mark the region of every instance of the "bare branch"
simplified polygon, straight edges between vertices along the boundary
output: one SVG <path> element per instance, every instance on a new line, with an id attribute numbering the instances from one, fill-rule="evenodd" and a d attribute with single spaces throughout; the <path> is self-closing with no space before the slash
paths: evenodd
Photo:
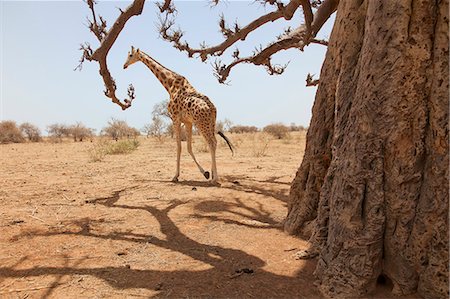
<path id="1" fill-rule="evenodd" d="M 210 56 L 220 56 L 227 49 L 238 41 L 241 40 L 245 40 L 248 34 L 265 24 L 284 17 L 286 20 L 290 20 L 300 5 L 300 0 L 292 0 L 285 6 L 279 6 L 278 10 L 264 15 L 255 20 L 241 29 L 236 23 L 233 29 L 228 28 L 225 23 L 224 17 L 222 15 L 219 24 L 222 33 L 226 38 L 221 44 L 212 47 L 195 49 L 190 47 L 186 42 L 182 43 L 181 40 L 182 34 L 181 30 L 169 31 L 174 24 L 174 20 L 167 17 L 161 20 L 160 29 L 161 37 L 164 39 L 173 43 L 175 48 L 179 49 L 181 51 L 186 51 L 189 57 L 193 57 L 194 54 L 198 54 L 203 62 Z"/>
<path id="2" fill-rule="evenodd" d="M 271 60 L 271 56 L 279 51 L 284 50 L 291 48 L 296 48 L 303 50 L 305 43 L 303 43 L 303 35 L 307 32 L 306 26 L 303 25 L 294 31 L 289 35 L 270 45 L 264 49 L 257 49 L 252 56 L 241 58 L 236 59 L 228 65 L 221 64 L 219 68 L 215 68 L 215 75 L 218 79 L 220 83 L 225 82 L 232 68 L 237 65 L 243 63 L 251 63 L 255 65 L 261 65 L 265 66 L 269 74 L 282 74 L 287 66 L 287 64 L 283 66 L 275 65 L 277 66 L 272 65 Z"/>
<path id="3" fill-rule="evenodd" d="M 164 0 L 164 3 L 156 3 L 156 4 L 159 9 L 161 13 L 166 13 L 171 14 L 175 12 L 176 10 L 172 2 L 172 0 Z"/>
<path id="4" fill-rule="evenodd" d="M 296 48 L 303 51 L 304 47 L 312 43 L 327 45 L 327 41 L 316 39 L 316 35 L 323 25 L 336 10 L 340 0 L 315 0 L 311 2 L 308 0 L 292 0 L 285 6 L 281 1 L 273 0 L 258 0 L 265 5 L 268 4 L 276 6 L 277 10 L 266 14 L 254 20 L 241 29 L 238 24 L 234 24 L 234 28 L 228 27 L 223 16 L 220 17 L 219 24 L 220 30 L 226 39 L 223 42 L 215 46 L 207 47 L 205 43 L 201 44 L 200 48 L 191 48 L 187 42 L 181 40 L 183 33 L 180 29 L 174 30 L 172 28 L 175 23 L 173 16 L 171 19 L 166 13 L 166 17 L 160 19 L 160 33 L 162 38 L 173 43 L 174 47 L 181 51 L 186 51 L 190 58 L 197 54 L 203 62 L 211 56 L 220 56 L 230 47 L 240 40 L 245 40 L 249 34 L 265 24 L 276 20 L 282 18 L 290 20 L 301 4 L 305 19 L 305 23 L 294 30 L 290 28 L 286 29 L 284 33 L 278 37 L 277 41 L 269 45 L 264 49 L 260 48 L 250 56 L 246 57 L 240 57 L 237 48 L 232 55 L 234 59 L 228 66 L 220 61 L 216 61 L 213 66 L 215 74 L 220 83 L 225 83 L 232 68 L 237 65 L 243 63 L 251 63 L 255 65 L 261 65 L 265 66 L 269 74 L 282 74 L 287 65 L 273 65 L 271 62 L 271 56 L 280 51 L 292 48 Z M 315 14 L 312 13 L 312 7 L 317 8 Z"/>
<path id="5" fill-rule="evenodd" d="M 309 42 L 319 44 L 321 45 L 328 46 L 328 42 L 327 40 L 317 39 L 311 39 L 311 41 Z"/>
<path id="6" fill-rule="evenodd" d="M 312 86 L 317 86 L 319 83 L 319 79 L 313 79 L 314 75 L 311 75 L 309 72 L 307 75 L 306 81 L 306 85 L 307 87 Z"/>
<path id="7" fill-rule="evenodd" d="M 83 51 L 82 57 L 81 57 L 79 61 L 79 65 L 74 69 L 74 71 L 77 70 L 81 71 L 82 69 L 82 64 L 83 64 L 85 60 L 93 60 L 91 59 L 93 52 L 93 51 L 90 46 L 90 44 L 86 42 L 83 46 L 83 44 L 81 44 L 79 50 Z"/>
<path id="8" fill-rule="evenodd" d="M 271 63 L 271 56 L 276 53 L 282 50 L 286 50 L 292 48 L 296 48 L 302 51 L 309 43 L 313 42 L 323 44 L 327 44 L 327 42 L 315 39 L 315 36 L 325 22 L 336 10 L 339 0 L 325 0 L 315 13 L 311 27 L 311 31 L 308 30 L 306 25 L 302 25 L 291 32 L 290 30 L 276 42 L 275 42 L 251 56 L 243 58 L 237 58 L 227 66 L 227 65 L 221 63 L 220 68 L 215 68 L 215 75 L 221 84 L 226 81 L 232 68 L 241 63 L 251 63 L 255 65 L 261 65 L 265 66 L 269 74 L 281 74 L 286 66 L 273 66 Z"/>
<path id="9" fill-rule="evenodd" d="M 81 65 L 85 59 L 89 61 L 98 61 L 100 68 L 99 72 L 103 79 L 106 89 L 104 92 L 106 96 L 110 98 L 114 103 L 118 105 L 124 110 L 130 107 L 132 102 L 135 97 L 134 88 L 131 84 L 128 90 L 128 99 L 125 99 L 123 104 L 115 95 L 116 88 L 116 84 L 109 71 L 107 65 L 107 56 L 109 51 L 128 20 L 132 17 L 141 14 L 144 6 L 145 0 L 136 0 L 123 11 L 121 13 L 110 30 L 106 33 L 106 22 L 100 17 L 100 25 L 97 23 L 94 8 L 95 1 L 91 0 L 87 0 L 87 3 L 93 14 L 93 21 L 89 27 L 92 32 L 94 33 L 101 43 L 99 47 L 94 52 L 91 48 L 89 44 L 82 45 L 81 49 L 83 53 L 78 69 L 81 69 Z"/>
<path id="10" fill-rule="evenodd" d="M 301 3 L 304 15 L 306 28 L 307 28 L 308 32 L 311 32 L 311 25 L 313 21 L 313 15 L 311 5 L 309 1 L 310 0 L 301 0 Z"/>
<path id="11" fill-rule="evenodd" d="M 93 21 L 88 20 L 89 24 L 89 28 L 94 34 L 100 42 L 101 42 L 106 34 L 106 22 L 100 15 L 100 23 L 97 22 L 97 19 L 95 11 L 94 6 L 97 3 L 93 0 L 85 0 L 85 1 L 88 5 L 92 13 L 92 15 Z"/>

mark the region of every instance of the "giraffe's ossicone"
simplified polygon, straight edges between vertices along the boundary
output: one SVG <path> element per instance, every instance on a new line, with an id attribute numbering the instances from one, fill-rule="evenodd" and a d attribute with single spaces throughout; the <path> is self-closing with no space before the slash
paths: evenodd
<path id="1" fill-rule="evenodd" d="M 145 53 L 131 46 L 131 50 L 128 54 L 127 59 L 124 65 L 124 69 L 135 62 L 140 61 L 144 63 L 154 74 L 168 92 L 170 96 L 170 100 L 168 106 L 169 113 L 172 120 L 177 142 L 177 157 L 176 172 L 172 181 L 177 182 L 180 174 L 181 140 L 181 124 L 185 125 L 187 137 L 187 148 L 189 153 L 205 178 L 209 179 L 210 173 L 204 170 L 197 161 L 192 150 L 192 125 L 196 126 L 200 133 L 205 139 L 210 149 L 212 162 L 212 173 L 211 180 L 214 184 L 218 182 L 218 176 L 216 162 L 216 152 L 217 142 L 215 137 L 215 133 L 216 116 L 217 112 L 215 107 L 208 97 L 196 91 L 186 78 L 168 69 Z M 233 147 L 230 141 L 221 131 L 217 133 L 224 138 L 233 153 Z"/>

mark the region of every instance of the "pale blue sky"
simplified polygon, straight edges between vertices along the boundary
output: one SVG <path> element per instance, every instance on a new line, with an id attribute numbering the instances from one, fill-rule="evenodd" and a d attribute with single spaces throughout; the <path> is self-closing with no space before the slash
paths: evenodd
<path id="1" fill-rule="evenodd" d="M 98 63 L 86 62 L 81 72 L 73 71 L 81 55 L 79 44 L 87 40 L 96 48 L 96 41 L 85 25 L 90 12 L 86 4 L 80 1 L 1 1 L 1 93 L 0 120 L 14 120 L 20 123 L 27 121 L 37 125 L 43 130 L 51 123 L 63 123 L 70 124 L 80 121 L 90 127 L 100 130 L 111 117 L 123 119 L 136 128 L 142 128 L 145 123 L 149 123 L 153 106 L 169 97 L 167 92 L 149 70 L 140 62 L 125 70 L 121 69 L 131 44 L 139 48 L 169 68 L 187 77 L 195 88 L 209 97 L 218 108 L 218 119 L 228 118 L 235 124 L 262 126 L 276 122 L 309 125 L 312 105 L 316 88 L 305 88 L 305 79 L 308 72 L 319 74 L 326 50 L 325 46 L 311 45 L 303 53 L 294 49 L 282 52 L 273 57 L 273 62 L 283 64 L 290 61 L 289 67 L 282 76 L 269 76 L 264 68 L 251 65 L 241 65 L 232 70 L 230 77 L 231 85 L 220 85 L 214 77 L 210 63 L 203 63 L 198 59 L 189 59 L 186 54 L 175 49 L 167 42 L 159 38 L 156 28 L 157 10 L 153 2 L 146 3 L 143 14 L 130 20 L 110 52 L 108 59 L 109 68 L 118 86 L 117 96 L 125 98 L 127 85 L 132 82 L 136 89 L 136 97 L 131 108 L 123 111 L 103 95 L 104 85 L 98 73 Z M 192 45 L 197 45 L 204 40 L 211 46 L 223 40 L 218 30 L 218 17 L 222 11 L 229 22 L 237 21 L 243 26 L 269 9 L 251 1 L 227 1 L 215 8 L 210 8 L 206 1 L 177 1 L 176 5 L 178 9 L 177 23 L 185 33 L 186 40 Z M 260 44 L 265 45 L 276 37 L 288 24 L 295 28 L 302 19 L 300 10 L 291 22 L 280 21 L 269 24 L 249 36 L 247 40 L 238 44 L 242 57 Z M 117 18 L 119 7 L 123 8 L 129 5 L 128 1 L 99 2 L 96 9 L 110 24 Z M 318 37 L 329 37 L 332 24 L 328 21 Z M 230 61 L 233 48 L 222 57 L 226 63 Z"/>

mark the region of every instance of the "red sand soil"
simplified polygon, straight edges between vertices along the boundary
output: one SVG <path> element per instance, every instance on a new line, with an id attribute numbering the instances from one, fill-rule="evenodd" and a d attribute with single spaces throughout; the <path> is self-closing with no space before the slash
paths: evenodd
<path id="1" fill-rule="evenodd" d="M 307 241 L 283 233 L 281 223 L 286 215 L 289 187 L 304 154 L 305 134 L 296 133 L 286 140 L 269 140 L 266 154 L 260 155 L 265 141 L 257 140 L 251 135 L 229 135 L 230 139 L 237 144 L 237 153 L 233 158 L 225 144 L 220 144 L 217 157 L 221 186 L 210 186 L 198 170 L 183 146 L 180 183 L 170 182 L 175 170 L 175 143 L 171 138 L 162 143 L 154 139 L 141 138 L 139 149 L 127 155 L 107 155 L 102 162 L 90 162 L 89 150 L 96 142 L 37 143 L 0 145 L 0 204 L 0 297 L 5 298 L 100 298 L 149 297 L 189 298 L 316 298 L 321 297 L 314 286 L 313 273 L 316 261 L 295 260 L 293 255 L 297 250 L 306 248 Z M 197 159 L 208 169 L 211 159 L 198 137 L 194 146 Z M 389 286 L 384 285 L 368 298 L 390 298 Z"/>

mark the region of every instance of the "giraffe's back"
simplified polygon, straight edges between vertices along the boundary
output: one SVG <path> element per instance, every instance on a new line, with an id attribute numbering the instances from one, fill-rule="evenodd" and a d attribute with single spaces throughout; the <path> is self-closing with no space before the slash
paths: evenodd
<path id="1" fill-rule="evenodd" d="M 173 119 L 178 117 L 182 122 L 187 122 L 195 124 L 198 129 L 214 130 L 216 118 L 216 109 L 214 105 L 207 96 L 204 95 L 197 92 L 182 92 L 170 101 L 168 109 L 170 114 Z"/>

